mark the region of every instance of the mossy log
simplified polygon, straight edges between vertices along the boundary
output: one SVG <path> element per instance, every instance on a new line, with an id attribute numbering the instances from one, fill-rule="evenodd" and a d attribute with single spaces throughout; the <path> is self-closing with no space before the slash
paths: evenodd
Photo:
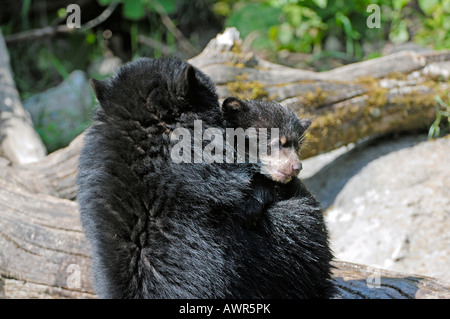
<path id="1" fill-rule="evenodd" d="M 273 100 L 290 107 L 302 117 L 310 118 L 312 122 L 303 152 L 303 157 L 310 157 L 371 136 L 414 130 L 427 130 L 436 118 L 435 109 L 436 104 L 435 97 L 438 96 L 445 101 L 449 100 L 449 86 L 447 81 L 450 73 L 450 50 L 422 54 L 404 51 L 374 59 L 348 65 L 324 72 L 317 72 L 295 69 L 267 62 L 251 52 L 243 52 L 239 33 L 234 28 L 230 28 L 210 42 L 203 52 L 189 61 L 194 64 L 211 77 L 217 84 L 220 97 L 224 98 L 232 95 L 245 99 L 259 98 Z"/>
<path id="2" fill-rule="evenodd" d="M 218 85 L 221 98 L 230 95 L 257 98 L 262 96 L 285 103 L 304 116 L 311 116 L 313 120 L 309 145 L 309 155 L 328 150 L 371 134 L 383 133 L 394 129 L 391 122 L 396 121 L 395 127 L 417 128 L 418 124 L 411 121 L 406 124 L 404 113 L 415 118 L 421 126 L 426 126 L 433 117 L 432 103 L 427 98 L 436 93 L 436 88 L 424 82 L 390 88 L 393 82 L 381 83 L 384 71 L 388 76 L 390 69 L 370 71 L 368 66 L 361 69 L 355 65 L 324 73 L 297 70 L 269 63 L 256 57 L 251 53 L 239 53 L 239 39 L 233 30 L 228 30 L 228 38 L 218 37 L 198 56 L 190 60 L 212 77 Z M 92 280 L 90 249 L 80 224 L 76 193 L 75 179 L 79 152 L 83 144 L 83 134 L 66 147 L 31 163 L 20 163 L 5 157 L 0 157 L 0 298 L 96 298 Z M 450 298 L 450 285 L 423 276 L 399 274 L 344 262 L 335 262 L 334 277 L 343 298 Z M 384 61 L 402 61 L 395 70 L 401 74 L 423 69 L 429 58 L 410 53 L 402 53 L 395 56 L 386 57 Z M 343 80 L 349 71 L 360 75 L 359 81 Z M 0 65 L 1 74 L 10 74 L 9 66 Z M 449 60 L 449 55 L 438 53 L 433 58 Z M 14 86 L 8 86 L 9 93 L 18 96 Z M 4 139 L 17 130 L 10 130 L 5 133 Z M 343 128 L 352 133 L 337 133 Z M 5 100 L 0 100 L 0 111 L 4 106 Z M 389 81 L 407 81 L 397 77 Z M 239 81 L 246 83 L 242 92 Z"/>

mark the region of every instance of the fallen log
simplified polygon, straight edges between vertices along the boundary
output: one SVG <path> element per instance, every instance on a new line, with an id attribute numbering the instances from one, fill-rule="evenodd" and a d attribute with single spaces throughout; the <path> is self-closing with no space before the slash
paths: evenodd
<path id="1" fill-rule="evenodd" d="M 0 298 L 77 298 L 94 297 L 91 276 L 91 264 L 89 244 L 82 230 L 79 220 L 78 206 L 76 202 L 58 198 L 43 194 L 32 194 L 1 179 L 0 181 Z"/>
<path id="2" fill-rule="evenodd" d="M 67 165 L 72 161 L 76 162 L 77 151 L 83 143 L 82 134 L 68 147 L 49 155 L 45 161 L 35 163 L 22 170 L 18 167 L 2 166 L 10 171 L 8 176 L 0 175 L 0 298 L 96 298 L 92 280 L 90 249 L 80 224 L 77 202 L 59 198 L 40 192 L 38 187 L 40 178 L 46 179 L 48 188 L 57 194 L 62 181 L 51 183 L 52 177 L 58 181 L 57 171 L 68 172 L 70 183 L 74 182 L 75 174 L 74 163 Z M 403 274 L 336 260 L 333 274 L 341 298 L 349 299 L 368 298 L 450 298 L 450 285 L 432 278 L 418 275 Z M 28 179 L 34 182 L 34 187 L 27 187 L 22 183 Z M 16 181 L 20 177 L 21 184 Z M 10 183 L 7 179 L 15 181 Z"/>
<path id="3" fill-rule="evenodd" d="M 201 53 L 189 61 L 211 77 L 217 85 L 220 97 L 235 96 L 242 98 L 259 98 L 273 100 L 290 107 L 302 117 L 310 118 L 312 122 L 302 155 L 306 158 L 373 136 L 405 131 L 417 130 L 426 131 L 435 119 L 436 95 L 448 102 L 450 63 L 450 50 L 422 54 L 404 51 L 378 58 L 348 65 L 324 72 L 317 72 L 295 69 L 271 63 L 261 59 L 251 52 L 242 52 L 241 47 L 242 42 L 236 29 L 230 28 L 213 39 Z"/>
<path id="4" fill-rule="evenodd" d="M 33 193 L 50 195 L 59 198 L 75 200 L 77 191 L 75 181 L 76 177 L 79 153 L 81 149 L 84 135 L 85 134 L 81 134 L 70 143 L 67 147 L 54 152 L 43 159 L 32 163 L 20 165 L 15 165 L 4 159 L 0 158 L 0 178 L 16 186 Z"/>
<path id="5" fill-rule="evenodd" d="M 253 53 L 239 51 L 240 40 L 237 33 L 232 28 L 212 41 L 201 54 L 190 61 L 212 77 L 217 84 L 221 99 L 231 94 L 243 98 L 269 98 L 292 107 L 299 115 L 312 118 L 313 122 L 304 156 L 311 156 L 372 135 L 407 129 L 426 128 L 434 119 L 433 95 L 439 95 L 448 88 L 447 83 L 438 81 L 425 71 L 429 66 L 450 61 L 450 55 L 447 51 L 424 55 L 406 52 L 321 73 L 294 69 L 270 63 L 257 57 Z M 31 163 L 20 163 L 10 158 L 0 158 L 0 298 L 96 298 L 92 280 L 90 248 L 80 225 L 76 194 L 75 179 L 79 152 L 83 143 L 83 133 L 67 147 Z M 367 266 L 335 261 L 334 277 L 342 298 L 450 298 L 450 285 L 431 278 L 418 275 L 409 275 L 374 269 Z M 6 131 L 2 139 L 9 138 L 12 131 Z M 390 65 L 392 67 L 378 67 L 377 63 Z M 0 107 L 4 107 L 4 101 L 0 98 Z M 439 77 L 446 74 L 437 72 Z"/>
<path id="6" fill-rule="evenodd" d="M 15 163 L 28 163 L 36 161 L 45 157 L 47 151 L 39 136 L 34 129 L 31 119 L 24 109 L 21 102 L 14 82 L 9 63 L 9 56 L 1 30 L 0 33 L 0 156 L 4 157 Z"/>
<path id="7" fill-rule="evenodd" d="M 368 137 L 404 131 L 427 130 L 435 118 L 435 96 L 439 96 L 446 101 L 449 87 L 447 82 L 438 80 L 445 77 L 446 68 L 438 65 L 450 65 L 450 51 L 434 52 L 421 55 L 413 52 L 401 52 L 388 56 L 353 64 L 321 73 L 290 68 L 265 61 L 257 57 L 251 52 L 239 52 L 240 38 L 235 29 L 227 29 L 224 33 L 211 41 L 203 52 L 189 61 L 204 71 L 217 83 L 220 99 L 233 95 L 243 98 L 264 98 L 273 99 L 290 107 L 302 117 L 312 118 L 312 122 L 302 154 L 304 158 L 310 157 Z M 68 147 L 32 164 L 8 166 L 1 174 L 10 181 L 27 189 L 67 199 L 74 199 L 76 195 L 74 184 L 77 158 L 81 145 L 79 137 Z M 431 76 L 429 70 L 437 69 L 442 72 Z"/>
<path id="8" fill-rule="evenodd" d="M 251 52 L 239 52 L 240 40 L 237 30 L 231 28 L 211 41 L 202 53 L 188 61 L 205 71 L 217 84 L 220 99 L 233 95 L 243 98 L 266 98 L 273 99 L 290 107 L 302 117 L 312 118 L 312 123 L 302 153 L 304 159 L 368 137 L 403 131 L 427 130 L 435 118 L 435 95 L 439 96 L 446 101 L 449 87 L 447 82 L 437 80 L 429 74 L 430 65 L 450 64 L 450 51 L 434 52 L 421 55 L 413 52 L 401 52 L 380 58 L 353 64 L 325 72 L 316 72 L 294 69 L 264 61 Z M 68 199 L 75 199 L 76 191 L 74 184 L 77 158 L 81 145 L 81 137 L 76 139 L 67 147 L 31 164 L 5 164 L 0 176 L 29 190 Z M 446 69 L 441 67 L 441 73 L 444 77 Z"/>
<path id="9" fill-rule="evenodd" d="M 33 194 L 0 179 L 0 298 L 96 298 L 93 286 L 89 244 L 82 231 L 76 202 L 41 194 Z M 450 298 L 450 285 L 432 278 L 416 275 L 407 275 L 345 262 L 335 261 L 334 277 L 341 298 L 382 298 Z"/>

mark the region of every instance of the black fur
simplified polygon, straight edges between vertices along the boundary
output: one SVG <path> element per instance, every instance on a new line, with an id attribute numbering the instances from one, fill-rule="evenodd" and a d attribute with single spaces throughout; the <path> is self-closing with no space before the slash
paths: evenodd
<path id="1" fill-rule="evenodd" d="M 299 151 L 301 146 L 304 134 L 310 124 L 309 120 L 300 119 L 294 114 L 292 110 L 277 103 L 273 102 L 252 100 L 242 101 L 234 97 L 229 97 L 223 102 L 222 109 L 226 127 L 241 128 L 245 129 L 250 128 L 265 128 L 269 130 L 268 143 L 271 139 L 270 132 L 270 128 L 279 128 L 279 136 L 285 136 L 287 141 L 285 146 L 293 147 Z M 259 162 L 254 165 L 254 172 L 251 179 L 251 194 L 243 205 L 245 214 L 247 225 L 253 226 L 259 221 L 261 213 L 265 212 L 273 203 L 291 198 L 297 196 L 298 189 L 304 190 L 301 196 L 312 196 L 306 189 L 300 181 L 291 182 L 286 185 L 274 181 L 260 173 L 260 167 L 263 163 Z"/>
<path id="2" fill-rule="evenodd" d="M 286 201 L 278 201 L 261 213 L 257 227 L 248 230 L 240 221 L 239 215 L 251 189 L 254 169 L 247 165 L 192 163 L 174 164 L 170 157 L 171 142 L 168 134 L 178 127 L 192 128 L 194 119 L 203 119 L 203 129 L 222 126 L 223 118 L 213 83 L 207 76 L 188 64 L 175 59 L 140 59 L 125 66 L 108 82 L 91 81 L 100 104 L 94 124 L 88 131 L 80 158 L 77 182 L 79 189 L 78 198 L 83 226 L 92 246 L 95 287 L 100 298 L 327 298 L 333 294 L 329 263 L 331 256 L 327 242 L 327 235 L 319 205 L 297 180 L 293 180 L 282 197 L 293 198 Z"/>
<path id="3" fill-rule="evenodd" d="M 298 177 L 294 177 L 287 183 L 278 183 L 257 171 L 252 174 L 250 187 L 251 194 L 242 205 L 246 214 L 247 224 L 259 229 L 265 227 L 264 222 L 268 216 L 278 216 L 270 221 L 274 225 L 280 223 L 278 231 L 281 236 L 275 236 L 278 240 L 283 239 L 292 243 L 292 253 L 294 253 L 291 265 L 300 265 L 298 269 L 292 270 L 298 278 L 306 281 L 303 287 L 291 287 L 280 278 L 280 292 L 284 287 L 288 291 L 293 290 L 285 296 L 330 298 L 336 295 L 335 288 L 331 278 L 331 268 L 330 263 L 333 258 L 328 241 L 328 234 L 319 202 L 312 195 Z M 310 120 L 298 118 L 291 109 L 274 102 L 250 100 L 242 101 L 234 97 L 229 97 L 223 103 L 222 109 L 226 127 L 257 128 L 279 128 L 279 136 L 286 137 L 285 147 L 291 147 L 300 151 L 305 132 L 311 124 Z M 285 248 L 289 245 L 281 244 L 280 246 Z M 303 275 L 302 272 L 301 267 L 305 267 Z M 256 166 L 263 165 L 259 162 Z M 291 274 L 285 277 L 290 278 Z"/>

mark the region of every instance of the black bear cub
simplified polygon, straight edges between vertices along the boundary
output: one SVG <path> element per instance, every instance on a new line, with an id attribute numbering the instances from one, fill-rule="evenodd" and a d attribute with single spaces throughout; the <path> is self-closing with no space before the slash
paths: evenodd
<path id="1" fill-rule="evenodd" d="M 329 245 L 327 232 L 319 202 L 312 195 L 298 178 L 302 165 L 299 157 L 305 132 L 311 124 L 310 120 L 298 118 L 291 109 L 274 102 L 266 101 L 249 100 L 243 101 L 234 97 L 229 97 L 223 101 L 222 109 L 226 127 L 265 129 L 268 134 L 270 129 L 275 128 L 279 130 L 275 136 L 268 135 L 266 147 L 272 149 L 271 153 L 258 157 L 258 162 L 254 166 L 250 187 L 251 193 L 241 205 L 246 221 L 244 225 L 254 228 L 262 227 L 258 224 L 269 216 L 277 218 L 272 219 L 274 226 L 278 221 L 284 224 L 284 229 L 280 228 L 280 233 L 286 231 L 283 237 L 287 240 L 295 240 L 295 250 L 299 253 L 297 262 L 303 265 L 307 265 L 299 260 L 307 261 L 311 257 L 315 258 L 312 267 L 306 271 L 316 272 L 309 279 L 315 278 L 314 283 L 316 290 L 313 289 L 304 296 L 306 286 L 285 296 L 330 298 L 337 296 L 335 288 L 331 278 L 331 268 L 330 263 L 333 258 Z M 288 232 L 297 228 L 298 233 Z M 285 216 L 279 216 L 277 212 L 283 212 Z M 295 225 L 292 230 L 289 225 L 291 222 Z M 303 279 L 307 279 L 307 274 Z"/>
<path id="2" fill-rule="evenodd" d="M 78 199 L 83 227 L 92 247 L 95 287 L 100 298 L 329 298 L 334 292 L 330 269 L 331 253 L 329 249 L 326 229 L 318 202 L 307 191 L 296 176 L 302 166 L 292 153 L 299 145 L 300 138 L 308 124 L 299 120 L 293 113 L 279 113 L 279 107 L 261 107 L 258 112 L 250 112 L 263 102 L 230 99 L 220 108 L 214 85 L 210 79 L 195 67 L 176 59 L 141 59 L 123 66 L 112 79 L 105 81 L 92 80 L 91 84 L 100 103 L 94 123 L 87 133 L 80 157 L 78 179 Z M 272 153 L 256 164 L 200 163 L 175 163 L 171 157 L 171 148 L 175 145 L 170 133 L 181 126 L 193 132 L 195 120 L 203 120 L 203 130 L 213 126 L 225 132 L 225 125 L 245 125 L 240 120 L 249 120 L 246 125 L 264 127 L 280 127 L 280 158 L 288 159 L 288 163 L 273 161 Z M 251 227 L 242 222 L 242 216 L 249 216 Z"/>
<path id="3" fill-rule="evenodd" d="M 300 119 L 294 114 L 292 110 L 277 103 L 265 101 L 258 101 L 254 100 L 242 101 L 234 97 L 228 97 L 223 103 L 222 108 L 225 121 L 225 126 L 246 129 L 265 129 L 268 134 L 274 127 L 278 130 L 276 136 L 257 136 L 266 141 L 266 154 L 259 154 L 256 166 L 256 173 L 252 175 L 252 195 L 245 205 L 246 216 L 249 222 L 254 224 L 266 207 L 277 201 L 290 198 L 302 191 L 302 196 L 310 196 L 303 185 L 299 186 L 298 176 L 302 168 L 302 164 L 299 158 L 304 134 L 311 123 L 310 120 Z"/>

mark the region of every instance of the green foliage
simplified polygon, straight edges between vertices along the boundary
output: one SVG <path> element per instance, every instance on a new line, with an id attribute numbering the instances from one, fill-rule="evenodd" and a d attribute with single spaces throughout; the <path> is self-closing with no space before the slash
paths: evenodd
<path id="1" fill-rule="evenodd" d="M 269 30 L 269 39 L 273 40 L 277 45 L 278 49 L 287 49 L 291 51 L 305 52 L 318 51 L 320 50 L 322 37 L 325 33 L 327 26 L 321 19 L 317 13 L 311 9 L 294 4 L 289 4 L 281 7 L 281 20 L 283 21 L 281 24 L 272 26 Z"/>
<path id="2" fill-rule="evenodd" d="M 14 78 L 22 99 L 26 99 L 32 95 L 43 91 L 58 84 L 72 71 L 76 69 L 86 70 L 90 62 L 101 55 L 103 39 L 102 35 L 88 31 L 84 33 L 73 34 L 65 39 L 58 39 L 51 42 L 31 42 L 17 43 L 8 47 L 11 58 L 12 69 L 14 70 Z"/>
<path id="3" fill-rule="evenodd" d="M 121 3 L 123 3 L 123 8 L 122 15 L 127 19 L 136 21 L 144 19 L 146 13 L 150 11 L 159 12 L 160 8 L 165 12 L 169 14 L 175 12 L 177 0 L 120 0 Z M 104 6 L 108 5 L 112 2 L 116 2 L 118 0 L 98 0 L 98 3 Z"/>
<path id="4" fill-rule="evenodd" d="M 321 52 L 325 37 L 332 36 L 339 38 L 345 45 L 347 55 L 361 57 L 361 49 L 359 41 L 361 38 L 370 39 L 371 29 L 367 28 L 366 21 L 367 17 L 366 6 L 372 2 L 361 0 L 338 1 L 316 0 L 312 1 L 290 0 L 266 0 L 257 2 L 251 1 L 238 1 L 233 5 L 238 8 L 228 16 L 227 24 L 237 27 L 240 31 L 245 28 L 244 36 L 257 28 L 257 24 L 265 24 L 263 28 L 259 28 L 263 36 L 269 39 L 276 50 L 286 49 L 296 52 Z M 250 10 L 254 16 L 259 14 L 265 19 L 243 19 Z M 273 8 L 278 10 L 267 9 L 263 12 L 259 9 L 265 6 Z"/>
<path id="5" fill-rule="evenodd" d="M 273 48 L 271 41 L 267 37 L 270 27 L 278 23 L 278 17 L 281 13 L 281 9 L 274 7 L 262 2 L 253 2 L 245 5 L 232 12 L 226 21 L 226 26 L 235 26 L 239 31 L 242 38 L 244 38 L 253 32 L 258 32 L 260 36 L 256 42 L 255 47 L 260 49 L 265 48 Z"/>
<path id="6" fill-rule="evenodd" d="M 419 0 L 419 4 L 421 8 L 427 16 L 422 19 L 424 28 L 420 30 L 416 37 L 417 41 L 425 45 L 432 45 L 437 49 L 446 49 L 450 48 L 450 0 Z"/>
<path id="7" fill-rule="evenodd" d="M 221 0 L 215 7 L 220 13 L 227 16 L 227 25 L 237 27 L 242 33 L 243 37 L 255 31 L 260 31 L 261 37 L 271 42 L 267 46 L 278 50 L 285 49 L 295 52 L 302 52 L 307 53 L 324 51 L 324 41 L 330 37 L 338 39 L 343 45 L 348 58 L 363 59 L 362 47 L 365 43 L 370 44 L 376 41 L 391 41 L 395 43 L 400 43 L 412 40 L 438 48 L 450 48 L 450 0 L 418 0 L 422 13 L 413 5 L 412 0 L 296 0 L 261 0 L 257 1 L 245 0 Z M 380 16 L 381 28 L 368 28 L 367 19 L 372 12 L 368 12 L 367 7 L 371 4 L 377 4 L 380 9 Z"/>
<path id="8" fill-rule="evenodd" d="M 436 119 L 430 127 L 428 134 L 428 139 L 434 139 L 439 137 L 449 132 L 450 130 L 450 104 L 444 103 L 440 97 L 436 96 L 435 98 L 436 102 Z"/>
<path id="9" fill-rule="evenodd" d="M 410 40 L 439 49 L 450 49 L 450 0 L 237 0 L 96 0 L 103 8 L 115 1 L 122 3 L 116 10 L 122 18 L 112 28 L 109 20 L 105 23 L 114 35 L 114 46 L 120 45 L 117 51 L 112 50 L 125 61 L 140 56 L 160 57 L 167 53 L 174 54 L 180 52 L 177 45 L 179 40 L 171 29 L 162 23 L 162 17 L 169 15 L 171 20 L 190 42 L 199 48 L 203 46 L 200 37 L 209 39 L 223 27 L 236 26 L 244 39 L 249 36 L 254 50 L 262 49 L 273 56 L 280 50 L 305 53 L 312 53 L 307 63 L 320 70 L 336 66 L 332 63 L 327 65 L 326 60 L 347 62 L 378 57 L 382 54 L 377 51 L 383 45 L 373 45 L 388 41 L 400 43 Z M 36 41 L 18 42 L 8 46 L 16 84 L 23 99 L 57 85 L 75 69 L 87 70 L 92 61 L 99 59 L 109 50 L 113 49 L 113 41 L 103 35 L 102 24 L 94 29 L 88 30 L 83 29 L 53 37 L 41 38 Z M 17 10 L 1 22 L 1 30 L 5 36 L 23 31 L 62 24 L 67 15 L 65 6 L 37 13 L 33 0 L 25 0 L 15 5 Z M 448 129 L 449 104 L 437 101 L 437 119 L 430 129 L 430 137 L 437 136 Z M 379 5 L 381 28 L 368 28 L 367 19 L 372 12 L 367 11 L 369 3 Z M 37 128 L 44 140 L 51 144 L 52 137 L 59 134 L 53 126 Z M 137 41 L 140 34 L 152 40 L 153 45 Z"/>
<path id="10" fill-rule="evenodd" d="M 92 72 L 90 68 L 92 62 L 101 59 L 112 51 L 125 61 L 130 60 L 138 56 L 150 56 L 159 57 L 163 55 L 162 50 L 177 53 L 177 42 L 174 36 L 161 21 L 161 15 L 170 15 L 173 22 L 177 25 L 176 10 L 183 4 L 189 3 L 189 0 L 120 0 L 121 4 L 115 10 L 121 15 L 121 19 L 111 28 L 111 17 L 104 23 L 92 29 L 81 29 L 53 36 L 34 39 L 30 41 L 21 41 L 15 42 L 8 46 L 15 81 L 22 100 L 60 84 L 71 72 L 77 69 Z M 57 8 L 50 10 L 44 6 L 41 11 L 36 12 L 36 7 L 31 0 L 24 0 L 23 2 L 9 6 L 17 12 L 6 19 L 0 14 L 0 27 L 5 36 L 12 34 L 50 26 L 63 25 L 67 15 L 66 7 L 62 4 Z M 69 118 L 73 118 L 75 123 L 82 123 L 69 132 L 62 132 L 60 127 L 49 121 L 43 121 L 36 123 L 36 128 L 50 152 L 66 145 L 70 142 L 70 138 L 80 133 L 84 128 L 90 124 L 90 118 L 80 119 L 69 113 L 63 115 Z M 101 8 L 92 10 L 92 6 L 81 6 L 82 24 L 100 13 Z M 145 35 L 161 46 L 150 47 L 138 42 L 138 35 Z M 118 0 L 97 0 L 98 5 L 105 7 Z M 103 34 L 106 29 L 113 34 L 115 42 Z M 188 14 L 183 11 L 181 16 L 192 19 L 192 13 Z M 99 74 L 89 74 L 88 76 L 98 78 Z M 86 107 L 87 111 L 91 106 Z"/>
<path id="11" fill-rule="evenodd" d="M 156 57 L 160 57 L 163 55 L 159 47 L 155 47 L 151 49 L 147 47 L 138 44 L 138 34 L 146 35 L 157 42 L 166 45 L 170 50 L 170 52 L 177 52 L 176 44 L 173 40 L 173 36 L 161 22 L 160 14 L 169 15 L 174 14 L 180 4 L 189 0 L 96 0 L 101 6 L 106 6 L 114 2 L 119 2 L 123 4 L 121 13 L 123 18 L 121 22 L 121 26 L 122 30 L 130 34 L 131 59 L 140 56 L 145 56 L 150 55 Z"/>
<path id="12" fill-rule="evenodd" d="M 68 145 L 73 139 L 75 137 L 82 133 L 91 123 L 91 121 L 85 121 L 80 123 L 74 128 L 69 130 L 68 132 L 66 128 L 62 128 L 55 122 L 49 122 L 46 124 L 40 124 L 36 126 L 36 130 L 41 138 L 49 153 L 53 152 Z M 70 118 L 70 114 L 65 115 Z"/>

